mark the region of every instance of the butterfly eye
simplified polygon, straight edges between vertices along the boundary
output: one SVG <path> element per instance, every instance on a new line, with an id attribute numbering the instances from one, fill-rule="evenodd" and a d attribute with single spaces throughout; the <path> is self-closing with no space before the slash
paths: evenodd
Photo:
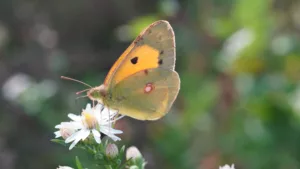
<path id="1" fill-rule="evenodd" d="M 158 62 L 159 65 L 162 65 L 163 64 L 163 60 L 161 58 Z"/>
<path id="2" fill-rule="evenodd" d="M 162 40 L 162 36 L 160 36 L 162 35 L 158 36 L 158 40 L 161 41 Z"/>

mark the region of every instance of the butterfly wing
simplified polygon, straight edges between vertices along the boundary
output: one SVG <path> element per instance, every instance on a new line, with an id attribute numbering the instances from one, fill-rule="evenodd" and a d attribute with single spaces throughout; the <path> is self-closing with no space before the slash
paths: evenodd
<path id="1" fill-rule="evenodd" d="M 155 68 L 153 69 L 148 69 L 140 71 L 130 76 L 123 80 L 115 86 L 112 90 L 114 91 L 112 96 L 114 99 L 111 104 L 112 108 L 118 109 L 120 114 L 126 115 L 140 120 L 155 120 L 160 118 L 166 114 L 170 109 L 172 105 L 178 94 L 180 86 L 180 80 L 178 75 L 175 71 L 161 68 Z"/>
<path id="2" fill-rule="evenodd" d="M 142 70 L 160 67 L 165 69 L 174 70 L 175 64 L 175 39 L 173 29 L 167 21 L 160 20 L 155 22 L 145 29 L 133 42 L 125 51 L 119 58 L 115 63 L 109 72 L 103 84 L 110 89 L 124 79 Z"/>

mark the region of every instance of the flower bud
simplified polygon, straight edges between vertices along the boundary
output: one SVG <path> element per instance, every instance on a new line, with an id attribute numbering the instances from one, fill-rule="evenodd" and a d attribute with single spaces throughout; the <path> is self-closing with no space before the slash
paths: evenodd
<path id="1" fill-rule="evenodd" d="M 134 146 L 132 146 L 128 148 L 126 152 L 126 159 L 128 160 L 132 158 L 133 159 L 135 159 L 143 156 L 141 155 L 140 151 Z"/>
<path id="2" fill-rule="evenodd" d="M 108 144 L 106 148 L 106 156 L 110 158 L 114 158 L 118 155 L 119 151 L 118 153 L 118 147 L 114 144 Z"/>

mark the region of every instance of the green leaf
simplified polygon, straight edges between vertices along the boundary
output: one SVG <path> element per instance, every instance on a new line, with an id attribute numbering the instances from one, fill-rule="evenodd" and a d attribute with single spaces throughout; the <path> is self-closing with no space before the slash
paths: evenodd
<path id="1" fill-rule="evenodd" d="M 125 146 L 124 144 L 120 150 L 120 152 L 123 152 L 121 153 L 125 152 Z"/>
<path id="2" fill-rule="evenodd" d="M 121 157 L 125 156 L 125 146 L 124 144 L 120 150 L 119 156 Z"/>
<path id="3" fill-rule="evenodd" d="M 76 158 L 76 163 L 77 169 L 83 169 L 82 165 L 77 155 Z"/>

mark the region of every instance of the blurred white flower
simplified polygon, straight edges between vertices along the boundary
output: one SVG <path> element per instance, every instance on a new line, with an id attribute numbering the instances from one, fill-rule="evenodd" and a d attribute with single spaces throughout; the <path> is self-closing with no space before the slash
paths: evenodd
<path id="1" fill-rule="evenodd" d="M 217 63 L 220 68 L 225 70 L 227 69 L 229 65 L 233 64 L 241 55 L 240 55 L 242 51 L 253 43 L 255 39 L 255 33 L 252 29 L 246 28 L 244 28 L 239 30 L 233 34 L 226 40 L 222 49 L 220 53 L 221 54 Z"/>
<path id="2" fill-rule="evenodd" d="M 233 164 L 230 166 L 226 164 L 225 166 L 220 166 L 219 169 L 235 169 L 234 166 L 234 164 Z"/>
<path id="3" fill-rule="evenodd" d="M 60 166 L 56 169 L 73 169 L 73 168 L 66 166 Z"/>
<path id="4" fill-rule="evenodd" d="M 5 81 L 3 86 L 2 89 L 3 94 L 4 98 L 11 101 L 15 101 L 22 93 L 34 84 L 34 83 L 31 77 L 26 74 L 21 73 L 17 73 L 13 75 L 9 78 L 9 79 Z"/>
<path id="5" fill-rule="evenodd" d="M 90 104 L 87 104 L 86 109 L 82 111 L 81 116 L 79 116 L 74 114 L 70 114 L 67 116 L 73 120 L 72 122 L 71 122 L 73 126 L 77 131 L 65 140 L 66 143 L 74 142 L 70 145 L 69 149 L 71 149 L 81 140 L 85 140 L 92 132 L 92 134 L 94 138 L 97 143 L 101 143 L 101 138 L 100 140 L 101 135 L 100 132 L 106 135 L 115 141 L 122 140 L 118 137 L 114 135 L 124 133 L 120 130 L 117 130 L 112 128 L 111 126 L 113 122 L 113 118 L 117 115 L 117 111 L 114 111 L 110 110 L 110 111 L 106 108 L 102 110 L 103 106 L 99 104 L 92 108 Z"/>
<path id="6" fill-rule="evenodd" d="M 52 29 L 47 25 L 45 24 L 37 23 L 33 28 L 31 34 L 32 32 L 32 35 L 42 47 L 51 49 L 55 47 L 56 47 L 58 40 L 58 35 L 56 31 Z"/>
<path id="7" fill-rule="evenodd" d="M 230 59 L 234 60 L 239 56 L 240 52 L 252 43 L 255 39 L 255 36 L 254 31 L 248 28 L 244 28 L 239 30 L 230 36 L 226 41 L 224 45 L 224 47 L 222 51 L 228 58 L 226 59 Z"/>
<path id="8" fill-rule="evenodd" d="M 55 128 L 59 129 L 58 131 L 54 132 L 55 136 L 55 138 L 62 137 L 64 139 L 66 139 L 72 135 L 76 130 L 76 125 L 74 123 L 70 122 L 64 122 L 60 123 L 61 124 L 55 126 Z"/>
<path id="9" fill-rule="evenodd" d="M 143 156 L 141 154 L 137 147 L 133 146 L 132 146 L 128 148 L 126 152 L 126 159 L 128 160 L 132 158 L 133 159 L 135 159 Z"/>

